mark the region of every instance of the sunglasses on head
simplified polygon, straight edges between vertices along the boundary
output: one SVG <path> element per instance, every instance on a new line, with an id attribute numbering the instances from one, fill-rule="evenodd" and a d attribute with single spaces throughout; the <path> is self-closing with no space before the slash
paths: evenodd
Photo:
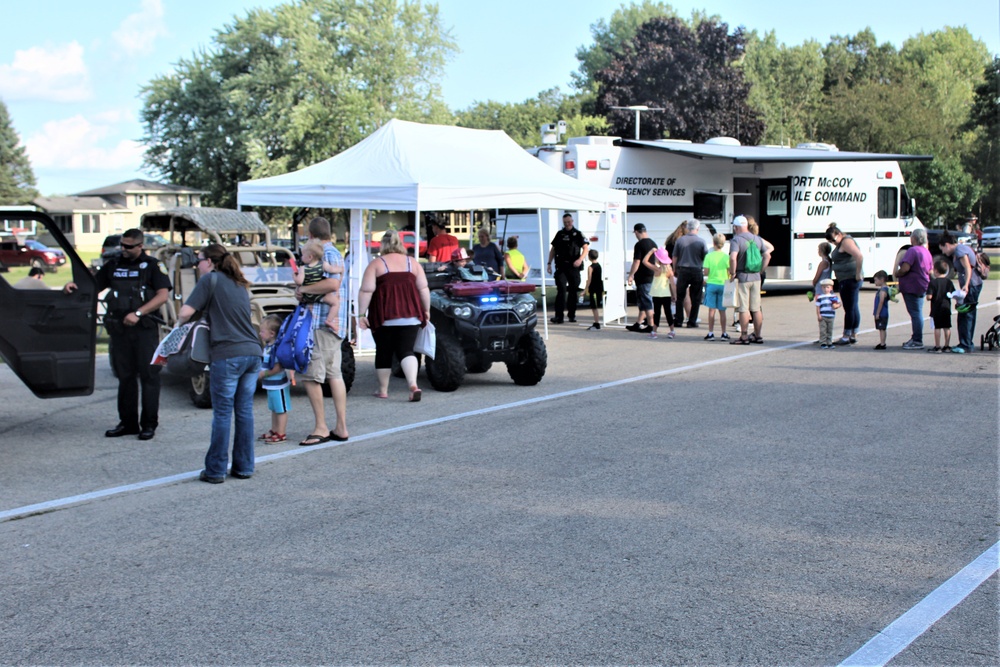
<path id="1" fill-rule="evenodd" d="M 122 249 L 129 250 L 133 249 L 142 245 L 142 243 L 128 244 L 123 242 L 119 242 L 121 243 L 119 244 Z"/>

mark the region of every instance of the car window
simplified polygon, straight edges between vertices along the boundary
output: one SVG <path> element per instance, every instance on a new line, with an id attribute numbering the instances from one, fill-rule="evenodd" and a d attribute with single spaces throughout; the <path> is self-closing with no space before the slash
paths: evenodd
<path id="1" fill-rule="evenodd" d="M 988 227 L 985 227 L 983 230 L 984 233 L 1000 233 L 1000 226 L 992 226 Z"/>
<path id="2" fill-rule="evenodd" d="M 44 245 L 37 241 L 29 239 L 25 241 L 25 245 L 29 248 L 41 251 L 48 250 L 47 246 Z"/>

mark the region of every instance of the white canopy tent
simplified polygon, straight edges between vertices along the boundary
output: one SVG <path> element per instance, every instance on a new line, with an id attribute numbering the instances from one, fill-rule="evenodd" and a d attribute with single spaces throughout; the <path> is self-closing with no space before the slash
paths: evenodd
<path id="1" fill-rule="evenodd" d="M 498 208 L 600 211 L 611 209 L 618 225 L 627 203 L 624 191 L 591 186 L 558 172 L 532 156 L 501 131 L 476 130 L 451 126 L 426 125 L 394 119 L 359 143 L 336 156 L 296 172 L 238 183 L 238 206 L 313 207 L 350 210 L 351 300 L 356 303 L 358 281 L 367 263 L 361 210 L 414 211 L 419 222 L 421 211 L 467 211 Z M 605 285 L 608 291 L 622 290 L 621 298 L 608 301 L 624 304 L 624 286 L 613 280 Z M 624 249 L 618 248 L 623 257 L 606 257 L 609 266 L 619 266 L 624 260 Z M 623 306 L 620 312 L 605 313 L 605 320 L 614 320 L 625 315 Z M 539 212 L 539 237 L 542 244 L 541 217 Z M 548 254 L 543 245 L 542 256 Z"/>

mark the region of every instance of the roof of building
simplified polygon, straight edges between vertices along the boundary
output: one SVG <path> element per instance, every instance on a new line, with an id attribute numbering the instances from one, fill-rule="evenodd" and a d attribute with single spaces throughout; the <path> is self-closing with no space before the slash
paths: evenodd
<path id="1" fill-rule="evenodd" d="M 111 202 L 100 196 L 57 196 L 55 197 L 40 197 L 31 202 L 38 208 L 48 213 L 95 212 L 127 211 L 128 207 Z"/>
<path id="2" fill-rule="evenodd" d="M 203 194 L 207 191 L 170 184 L 157 182 L 141 179 L 134 179 L 129 181 L 97 188 L 76 194 L 80 196 L 93 196 L 131 194 L 154 193 L 166 193 Z"/>

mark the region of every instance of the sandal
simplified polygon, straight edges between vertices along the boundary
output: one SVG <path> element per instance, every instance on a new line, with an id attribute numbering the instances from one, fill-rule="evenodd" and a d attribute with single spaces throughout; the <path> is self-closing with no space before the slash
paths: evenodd
<path id="1" fill-rule="evenodd" d="M 277 444 L 282 443 L 287 441 L 286 434 L 279 434 L 271 431 L 271 435 L 263 439 L 266 444 Z"/>
<path id="2" fill-rule="evenodd" d="M 729 345 L 750 345 L 750 342 L 748 338 L 739 337 L 730 341 Z"/>
<path id="3" fill-rule="evenodd" d="M 389 395 L 376 392 L 372 394 L 373 397 L 381 399 L 387 399 Z"/>
<path id="4" fill-rule="evenodd" d="M 264 433 L 259 436 L 258 440 L 266 441 L 271 437 L 275 435 L 278 435 L 272 430 L 268 430 L 268 431 Z"/>
<path id="5" fill-rule="evenodd" d="M 421 400 L 422 394 L 421 390 L 415 386 L 411 388 L 409 399 L 409 402 L 418 402 Z"/>

